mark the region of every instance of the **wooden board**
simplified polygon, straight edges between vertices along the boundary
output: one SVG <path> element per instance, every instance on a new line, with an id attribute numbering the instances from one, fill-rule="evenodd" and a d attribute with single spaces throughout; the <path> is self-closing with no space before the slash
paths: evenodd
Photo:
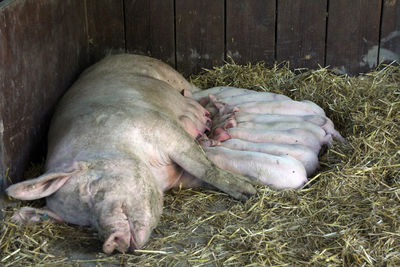
<path id="1" fill-rule="evenodd" d="M 379 62 L 384 62 L 388 63 L 397 60 L 398 64 L 400 61 L 400 0 L 384 0 L 382 16 L 381 36 L 380 45 L 379 58 Z"/>
<path id="2" fill-rule="evenodd" d="M 263 60 L 271 65 L 273 64 L 275 57 L 275 1 L 253 0 L 244 1 L 242 0 L 230 0 L 226 2 L 226 50 L 227 56 L 232 58 L 238 64 L 245 64 L 249 62 L 255 62 Z"/>
<path id="3" fill-rule="evenodd" d="M 8 170 L 13 182 L 21 181 L 25 169 L 31 160 L 35 158 L 41 160 L 45 155 L 47 127 L 56 102 L 86 65 L 88 60 L 87 38 L 84 1 L 78 0 L 15 0 L 0 8 L 0 135 L 0 177 Z"/>
<path id="4" fill-rule="evenodd" d="M 276 57 L 278 62 L 284 61 L 290 61 L 290 66 L 297 68 L 307 67 L 308 68 L 316 68 L 320 65 L 323 66 L 325 57 L 325 40 L 327 9 L 327 0 L 315 0 L 311 1 L 307 0 L 279 0 L 277 3 L 277 30 Z"/>
<path id="5" fill-rule="evenodd" d="M 379 39 L 379 31 L 381 8 L 381 0 L 361 0 L 355 1 L 339 0 L 329 1 L 329 10 L 327 43 L 326 64 L 336 68 L 343 73 L 357 74 L 361 72 L 365 72 L 377 65 L 377 54 Z"/>
<path id="6" fill-rule="evenodd" d="M 90 48 L 91 62 L 92 64 L 108 54 L 113 53 L 125 52 L 125 43 L 124 20 L 124 11 L 123 0 L 86 0 L 87 10 L 88 36 Z"/>
<path id="7" fill-rule="evenodd" d="M 125 14 L 126 36 L 126 47 L 128 52 L 151 56 L 155 58 L 160 59 L 174 67 L 175 67 L 175 55 L 174 22 L 174 0 L 137 0 L 135 1 L 125 1 Z"/>
<path id="8" fill-rule="evenodd" d="M 202 68 L 210 68 L 210 67 L 223 64 L 225 47 L 224 42 L 224 0 L 176 0 L 176 40 L 177 70 L 186 74 L 198 73 Z"/>

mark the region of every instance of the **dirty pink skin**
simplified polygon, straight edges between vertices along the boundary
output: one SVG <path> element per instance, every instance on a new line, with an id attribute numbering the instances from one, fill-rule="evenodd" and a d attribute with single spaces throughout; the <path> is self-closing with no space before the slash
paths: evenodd
<path id="1" fill-rule="evenodd" d="M 230 139 L 225 141 L 218 144 L 218 145 L 234 150 L 260 152 L 278 156 L 283 155 L 289 155 L 301 162 L 305 168 L 307 176 L 311 175 L 318 169 L 319 165 L 318 158 L 318 154 L 314 151 L 306 146 L 297 144 L 288 144 L 266 143 L 256 143 L 242 140 L 238 139 Z"/>
<path id="2" fill-rule="evenodd" d="M 7 190 L 8 195 L 18 199 L 29 200 L 46 197 L 47 209 L 46 215 L 58 220 L 80 225 L 90 225 L 96 228 L 104 242 L 103 247 L 104 253 L 111 253 L 115 250 L 122 252 L 143 247 L 159 220 L 162 210 L 163 192 L 182 183 L 187 185 L 198 184 L 197 180 L 211 185 L 239 199 L 245 199 L 256 192 L 248 178 L 218 168 L 207 158 L 195 139 L 199 134 L 203 134 L 208 114 L 200 104 L 181 94 L 181 90 L 192 90 L 192 86 L 185 81 L 171 68 L 157 60 L 141 56 L 123 54 L 108 57 L 86 70 L 63 97 L 53 117 L 48 136 L 48 150 L 45 173 L 39 177 L 10 186 Z M 44 214 L 43 210 L 24 209 L 14 215 L 15 220 L 25 221 L 36 220 Z M 187 88 L 179 87 L 186 84 Z"/>
<path id="3" fill-rule="evenodd" d="M 306 171 L 301 162 L 294 158 L 288 155 L 277 156 L 258 152 L 233 150 L 220 146 L 204 148 L 208 158 L 221 168 L 253 178 L 257 182 L 278 190 L 285 189 L 297 189 L 303 186 L 307 181 Z"/>
<path id="4" fill-rule="evenodd" d="M 291 144 L 298 144 L 306 146 L 313 150 L 317 155 L 321 148 L 321 144 L 315 135 L 307 130 L 303 129 L 296 128 L 285 130 L 273 130 L 257 129 L 245 128 L 233 127 L 226 130 L 232 138 L 239 139 L 251 142 L 260 143 L 264 143 Z"/>

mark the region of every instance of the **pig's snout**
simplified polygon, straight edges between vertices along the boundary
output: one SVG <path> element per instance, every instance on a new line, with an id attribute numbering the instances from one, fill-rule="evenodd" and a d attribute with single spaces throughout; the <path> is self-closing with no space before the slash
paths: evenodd
<path id="1" fill-rule="evenodd" d="M 133 236 L 131 234 L 127 234 L 123 232 L 116 232 L 112 234 L 111 234 L 104 243 L 103 246 L 103 250 L 106 254 L 110 254 L 115 250 L 116 250 L 123 253 L 128 251 L 132 244 L 133 248 L 131 249 L 136 249 L 138 248 Z"/>

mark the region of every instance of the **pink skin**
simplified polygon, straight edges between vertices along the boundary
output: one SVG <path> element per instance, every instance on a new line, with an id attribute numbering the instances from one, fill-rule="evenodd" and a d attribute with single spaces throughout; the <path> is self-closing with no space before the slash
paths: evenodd
<path id="1" fill-rule="evenodd" d="M 327 118 L 319 115 L 308 115 L 304 116 L 292 115 L 270 114 L 247 113 L 245 112 L 237 112 L 236 111 L 235 116 L 238 122 L 247 122 L 264 123 L 279 122 L 296 121 L 300 122 L 305 121 L 313 123 L 319 126 L 323 126 L 327 121 Z"/>
<path id="2" fill-rule="evenodd" d="M 289 100 L 285 100 L 283 101 L 259 102 L 250 102 L 234 107 L 221 103 L 222 105 L 217 106 L 219 112 L 223 114 L 228 112 L 237 111 L 250 113 L 265 114 L 270 114 L 293 115 L 301 116 L 310 115 L 316 115 L 325 116 L 324 112 L 321 108 L 316 105 L 309 102 L 305 102 Z"/>
<path id="3" fill-rule="evenodd" d="M 208 98 L 210 94 L 218 96 L 219 98 L 223 98 L 233 96 L 245 95 L 246 94 L 254 93 L 255 91 L 253 90 L 238 88 L 227 86 L 221 86 L 217 87 L 211 88 L 205 90 L 201 90 L 194 92 L 193 93 L 193 98 L 198 101 L 205 101 L 202 99 L 206 99 Z"/>
<path id="4" fill-rule="evenodd" d="M 232 106 L 235 106 L 250 102 L 258 101 L 260 102 L 281 101 L 290 100 L 292 99 L 284 95 L 266 92 L 258 92 L 254 91 L 253 93 L 245 94 L 247 95 L 242 95 L 226 97 L 223 98 L 219 97 L 216 99 L 220 102 L 225 103 Z"/>
<path id="5" fill-rule="evenodd" d="M 346 139 L 343 138 L 340 133 L 336 130 L 335 130 L 333 122 L 328 118 L 325 124 L 321 126 L 325 131 L 326 133 L 331 135 L 334 139 L 340 141 L 338 142 L 347 143 Z"/>
<path id="6" fill-rule="evenodd" d="M 246 176 L 251 177 L 257 182 L 267 185 L 274 189 L 280 190 L 287 189 L 296 189 L 302 187 L 307 181 L 306 171 L 301 162 L 288 155 L 278 156 L 258 152 L 233 150 L 219 146 L 214 147 L 208 147 L 204 148 L 208 158 L 209 158 L 218 166 L 223 169 L 229 170 L 235 173 L 239 173 Z"/>
<path id="7" fill-rule="evenodd" d="M 308 176 L 312 175 L 316 170 L 319 167 L 318 156 L 314 151 L 307 147 L 303 145 L 273 144 L 275 143 L 255 143 L 238 139 L 230 139 L 220 143 L 220 147 L 221 146 L 234 150 L 249 151 L 260 152 L 278 156 L 281 155 L 289 155 L 293 157 L 301 162 L 305 168 Z"/>
<path id="8" fill-rule="evenodd" d="M 246 122 L 241 122 L 236 125 L 240 128 L 255 129 L 273 130 L 282 131 L 292 129 L 303 129 L 308 131 L 312 133 L 318 140 L 320 145 L 331 145 L 332 141 L 332 135 L 328 134 L 319 126 L 309 122 L 304 121 L 302 122 L 294 122 L 289 121 L 285 122 L 262 123 Z"/>
<path id="9" fill-rule="evenodd" d="M 321 148 L 320 142 L 318 140 L 312 133 L 306 130 L 297 128 L 285 130 L 278 131 L 274 130 L 254 129 L 240 128 L 231 128 L 226 130 L 232 138 L 234 138 L 257 143 L 265 143 L 288 144 L 300 144 L 311 148 L 317 155 Z"/>
<path id="10" fill-rule="evenodd" d="M 225 128 L 220 127 L 218 128 L 217 128 L 213 131 L 212 138 L 213 139 L 221 142 L 227 140 L 231 138 L 230 134 L 224 129 Z"/>
<path id="11" fill-rule="evenodd" d="M 229 113 L 220 116 L 216 116 L 214 120 L 213 121 L 213 126 L 212 124 L 211 132 L 212 132 L 217 128 L 221 128 L 225 129 L 232 128 L 237 126 L 237 124 L 234 113 Z"/>
<path id="12" fill-rule="evenodd" d="M 292 115 L 270 114 L 263 114 L 240 112 L 236 112 L 235 115 L 237 122 L 248 122 L 261 123 L 284 122 L 309 122 L 319 126 L 324 129 L 326 133 L 331 135 L 334 139 L 345 143 L 345 139 L 341 136 L 339 132 L 334 129 L 334 125 L 332 121 L 328 118 L 323 116 L 317 115 L 310 115 L 302 116 Z"/>

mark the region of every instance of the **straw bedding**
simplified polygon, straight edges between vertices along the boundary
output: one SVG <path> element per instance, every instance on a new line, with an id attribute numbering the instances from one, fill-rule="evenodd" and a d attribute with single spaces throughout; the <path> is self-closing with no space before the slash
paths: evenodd
<path id="1" fill-rule="evenodd" d="M 107 256 L 101 252 L 101 242 L 93 229 L 63 224 L 51 224 L 47 222 L 18 227 L 8 220 L 14 208 L 7 208 L 5 222 L 1 225 L 0 242 L 0 265 L 8 266 L 29 265 L 94 265 L 103 266 L 124 264 L 185 266 L 242 265 L 252 266 L 267 265 L 303 265 L 307 264 L 336 266 L 351 265 L 400 265 L 400 66 L 381 66 L 379 70 L 355 77 L 339 75 L 328 69 L 291 71 L 286 63 L 269 68 L 261 64 L 241 66 L 231 63 L 191 77 L 193 83 L 203 88 L 226 85 L 285 94 L 297 100 L 304 99 L 312 100 L 322 107 L 348 142 L 344 144 L 335 142 L 320 159 L 321 168 L 305 188 L 297 191 L 286 191 L 276 192 L 264 187 L 258 187 L 258 194 L 245 203 L 237 201 L 220 192 L 207 189 L 178 189 L 166 194 L 163 216 L 150 241 L 143 249 L 131 254 L 116 254 Z M 25 203 L 17 202 L 17 206 L 28 205 L 41 206 L 43 201 Z M 41 173 L 36 167 L 26 176 L 33 177 Z"/>

